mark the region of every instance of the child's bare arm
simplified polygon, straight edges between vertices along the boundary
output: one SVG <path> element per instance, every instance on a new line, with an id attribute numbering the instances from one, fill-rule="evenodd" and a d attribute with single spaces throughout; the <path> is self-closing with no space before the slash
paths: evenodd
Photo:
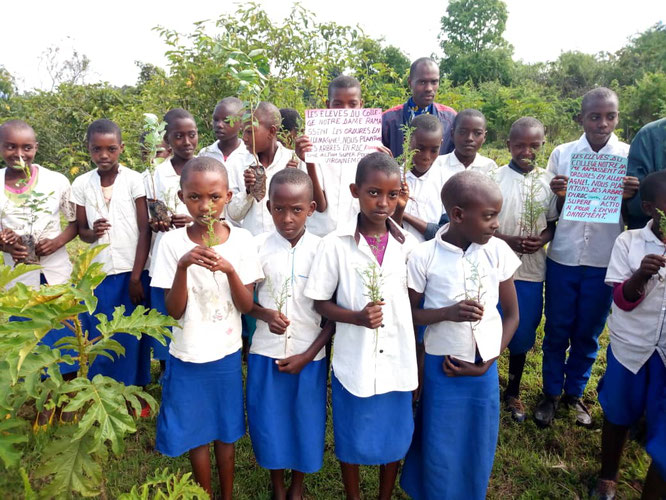
<path id="1" fill-rule="evenodd" d="M 76 221 L 69 223 L 63 231 L 56 237 L 52 239 L 44 238 L 45 239 L 40 239 L 35 248 L 35 251 L 38 256 L 43 256 L 50 255 L 76 237 L 78 230 Z"/>
<path id="2" fill-rule="evenodd" d="M 508 235 L 495 231 L 494 236 L 506 242 L 513 251 L 519 254 L 526 253 L 524 245 L 525 239 L 521 236 L 516 236 Z"/>
<path id="3" fill-rule="evenodd" d="M 277 311 L 277 310 L 265 308 L 256 302 L 255 301 L 249 314 L 257 319 L 258 319 L 267 323 L 271 332 L 280 335 L 284 334 L 290 323 L 289 319 L 283 314 Z"/>
<path id="4" fill-rule="evenodd" d="M 307 350 L 302 353 L 277 361 L 279 371 L 292 374 L 297 374 L 310 362 L 315 358 L 317 354 L 328 342 L 331 338 L 335 330 L 335 323 L 331 321 L 327 321 L 322 329 L 320 333 Z"/>
<path id="5" fill-rule="evenodd" d="M 471 300 L 464 300 L 450 306 L 433 309 L 423 309 L 419 307 L 423 294 L 416 291 L 410 288 L 408 291 L 412 310 L 413 322 L 417 325 L 428 325 L 444 321 L 467 322 L 475 322 L 481 320 L 483 313 L 483 305 Z"/>
<path id="6" fill-rule="evenodd" d="M 528 237 L 523 240 L 524 253 L 529 254 L 535 253 L 553 239 L 555 230 L 555 221 L 549 221 L 546 228 L 541 232 L 539 236 Z"/>
<path id="7" fill-rule="evenodd" d="M 499 299 L 502 310 L 502 336 L 500 353 L 507 347 L 513 336 L 519 324 L 519 313 L 517 297 L 513 278 L 508 279 L 499 283 Z"/>
<path id="8" fill-rule="evenodd" d="M 405 212 L 406 206 L 409 201 L 409 188 L 407 183 L 403 181 L 401 184 L 401 188 L 396 208 L 392 216 L 392 218 L 398 225 L 402 226 L 403 218 L 405 216 Z"/>
<path id="9" fill-rule="evenodd" d="M 137 225 L 139 233 L 133 266 L 130 277 L 129 290 L 130 298 L 134 304 L 138 304 L 144 300 L 145 294 L 141 280 L 141 276 L 145 266 L 149 251 L 151 239 L 151 232 L 149 224 L 146 197 L 143 196 L 135 199 Z"/>
<path id="10" fill-rule="evenodd" d="M 637 302 L 645 293 L 645 287 L 648 281 L 664 267 L 666 266 L 666 257 L 654 254 L 647 254 L 642 260 L 639 269 L 623 284 L 622 291 L 625 299 L 630 302 Z"/>
<path id="11" fill-rule="evenodd" d="M 85 207 L 77 204 L 76 207 L 76 215 L 77 231 L 82 241 L 89 243 L 95 243 L 110 227 L 106 219 L 102 218 L 98 219 L 95 221 L 92 229 L 89 227 Z"/>
<path id="12" fill-rule="evenodd" d="M 346 323 L 359 326 L 363 326 L 370 329 L 375 329 L 381 327 L 383 318 L 381 307 L 385 302 L 376 302 L 378 303 L 369 302 L 361 311 L 354 311 L 339 307 L 336 303 L 330 300 L 315 300 L 315 310 L 321 315 L 333 322 Z"/>
<path id="13" fill-rule="evenodd" d="M 420 234 L 425 234 L 427 227 L 427 222 L 413 215 L 405 213 L 403 216 L 402 220 L 408 223 L 417 230 Z"/>

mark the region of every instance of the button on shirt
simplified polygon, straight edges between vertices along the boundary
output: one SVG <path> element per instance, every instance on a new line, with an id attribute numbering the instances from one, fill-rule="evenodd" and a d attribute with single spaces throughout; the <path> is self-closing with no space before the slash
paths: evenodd
<path id="1" fill-rule="evenodd" d="M 441 190 L 444 184 L 450 175 L 445 166 L 446 162 L 446 156 L 439 156 L 433 163 L 426 173 L 417 178 L 412 168 L 406 175 L 406 179 L 409 189 L 410 198 L 405 208 L 405 213 L 411 215 L 420 219 L 427 223 L 437 221 L 445 211 L 441 199 Z M 425 241 L 425 236 L 408 223 L 404 222 L 404 228 L 420 242 Z"/>
<path id="2" fill-rule="evenodd" d="M 484 245 L 471 244 L 466 251 L 443 240 L 442 236 L 448 229 L 448 223 L 438 231 L 434 239 L 421 244 L 411 253 L 408 263 L 408 287 L 425 296 L 423 309 L 435 309 L 451 306 L 465 299 L 476 300 L 485 306 L 482 320 L 476 323 L 444 321 L 427 326 L 425 333 L 425 349 L 428 354 L 441 356 L 449 355 L 468 362 L 476 362 L 476 349 L 484 361 L 497 357 L 500 353 L 502 333 L 502 321 L 496 306 L 499 300 L 499 284 L 511 278 L 520 264 L 520 260 L 504 241 L 493 237 Z"/>
<path id="3" fill-rule="evenodd" d="M 612 224 L 575 221 L 559 219 L 554 237 L 548 248 L 548 257 L 561 265 L 576 266 L 607 267 L 614 241 L 623 229 L 623 222 L 620 216 L 620 221 Z M 573 153 L 594 153 L 584 134 L 579 140 L 561 145 L 554 149 L 549 159 L 547 170 L 555 175 L 570 176 L 570 161 Z M 624 157 L 628 156 L 629 146 L 619 140 L 613 133 L 608 142 L 598 153 L 616 155 Z"/>
<path id="4" fill-rule="evenodd" d="M 336 294 L 335 302 L 341 307 L 353 311 L 361 311 L 369 301 L 361 273 L 373 265 L 379 268 L 382 276 L 381 291 L 385 304 L 382 308 L 384 326 L 376 330 L 345 323 L 337 323 L 334 340 L 332 365 L 336 376 L 344 387 L 356 397 L 368 397 L 393 391 L 411 391 L 417 387 L 417 375 L 415 343 L 407 285 L 406 259 L 417 242 L 390 220 L 389 225 L 391 231 L 381 267 L 365 239 L 357 232 L 357 220 L 348 221 L 337 230 L 323 239 L 316 254 L 305 290 L 305 295 L 314 300 L 330 300 Z"/>
<path id="5" fill-rule="evenodd" d="M 129 272 L 133 269 L 139 234 L 136 211 L 136 198 L 145 197 L 145 191 L 142 174 L 120 165 L 114 182 L 112 198 L 108 207 L 105 201 L 97 168 L 76 178 L 72 185 L 72 202 L 85 208 L 88 225 L 91 229 L 95 220 L 105 217 L 111 226 L 108 232 L 91 245 L 110 244 L 98 254 L 94 261 L 103 263 L 105 274 L 115 274 Z"/>
<path id="6" fill-rule="evenodd" d="M 234 305 L 227 276 L 221 272 L 213 273 L 209 270 L 197 265 L 190 265 L 187 270 L 187 302 L 184 314 L 178 321 L 180 325 L 173 328 L 173 339 L 169 347 L 169 353 L 180 360 L 195 363 L 203 363 L 218 360 L 241 349 L 241 315 Z M 230 231 L 227 241 L 212 248 L 231 263 L 243 284 L 247 285 L 260 280 L 263 276 L 252 237 L 247 231 L 229 225 Z M 179 228 L 165 234 L 157 251 L 153 276 L 151 286 L 171 290 L 179 258 L 197 246 L 187 235 L 187 228 Z"/>
<path id="7" fill-rule="evenodd" d="M 277 310 L 275 299 L 282 293 L 287 296 L 282 312 L 291 322 L 284 335 L 278 335 L 271 332 L 266 322 L 257 319 L 257 327 L 252 339 L 250 352 L 277 359 L 281 359 L 305 352 L 318 336 L 321 331 L 321 316 L 314 310 L 314 301 L 303 294 L 314 257 L 320 242 L 320 238 L 306 231 L 294 247 L 276 231 L 255 237 L 255 244 L 259 253 L 259 258 L 265 278 L 257 287 L 257 301 L 262 307 Z M 323 347 L 313 360 L 321 360 L 324 356 L 325 350 Z"/>
<path id="8" fill-rule="evenodd" d="M 666 273 L 663 269 L 647 282 L 644 299 L 631 311 L 621 310 L 613 301 L 611 314 L 608 320 L 613 353 L 620 363 L 635 375 L 656 350 L 666 366 L 666 332 L 664 332 L 664 323 L 666 312 L 666 281 L 661 281 L 660 277 L 666 280 Z M 649 254 L 663 255 L 665 246 L 652 232 L 652 219 L 646 226 L 642 228 L 623 232 L 617 239 L 613 248 L 605 280 L 608 285 L 622 283 L 631 277 L 639 268 L 644 257 Z"/>

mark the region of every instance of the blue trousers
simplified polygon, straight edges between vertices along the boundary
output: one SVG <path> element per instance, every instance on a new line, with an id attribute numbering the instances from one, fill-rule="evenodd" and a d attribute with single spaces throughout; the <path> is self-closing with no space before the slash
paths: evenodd
<path id="1" fill-rule="evenodd" d="M 548 258 L 545 291 L 545 334 L 543 344 L 543 364 L 542 368 L 544 391 L 548 395 L 559 396 L 563 389 L 566 394 L 577 397 L 582 396 L 598 351 L 598 338 L 603 330 L 612 303 L 612 288 L 604 284 L 606 269 L 587 266 L 571 266 L 561 265 Z"/>
<path id="2" fill-rule="evenodd" d="M 515 285 L 519 308 L 519 325 L 508 347 L 512 355 L 527 353 L 534 345 L 536 337 L 536 331 L 540 323 L 543 311 L 543 282 L 535 282 L 516 280 Z"/>

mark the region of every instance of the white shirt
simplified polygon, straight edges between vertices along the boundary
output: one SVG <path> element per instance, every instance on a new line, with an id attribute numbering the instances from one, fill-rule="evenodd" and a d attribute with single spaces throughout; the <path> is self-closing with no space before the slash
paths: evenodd
<path id="1" fill-rule="evenodd" d="M 538 236 L 547 226 L 547 222 L 556 220 L 558 216 L 556 204 L 557 198 L 550 188 L 550 182 L 555 175 L 538 167 L 527 175 L 518 172 L 507 165 L 498 169 L 496 181 L 500 188 L 503 198 L 502 210 L 499 215 L 499 233 L 510 236 Z M 519 255 L 522 263 L 514 275 L 514 279 L 535 282 L 544 281 L 546 266 L 546 251 L 543 246 L 536 253 Z M 536 221 L 534 234 L 528 234 L 530 228 L 523 227 L 525 223 L 525 202 L 531 191 L 533 195 L 534 204 L 544 209 Z"/>
<path id="2" fill-rule="evenodd" d="M 497 164 L 491 159 L 483 156 L 477 153 L 472 163 L 466 168 L 460 161 L 455 154 L 455 152 L 440 156 L 443 171 L 443 184 L 451 177 L 457 173 L 462 172 L 467 170 L 474 171 L 488 175 L 492 177 L 494 173 L 498 168 Z M 438 222 L 438 220 L 427 222 Z"/>
<path id="3" fill-rule="evenodd" d="M 225 160 L 221 150 L 219 148 L 219 140 L 204 148 L 198 153 L 197 157 L 210 157 L 217 160 L 227 168 L 228 174 L 230 169 L 241 168 L 241 172 L 249 165 L 254 162 L 252 154 L 248 151 L 243 142 L 239 140 L 239 144 L 229 155 Z"/>
<path id="4" fill-rule="evenodd" d="M 560 219 L 557 225 L 553 241 L 549 244 L 548 257 L 561 265 L 578 266 L 607 267 L 614 241 L 623 229 L 624 225 L 621 216 L 619 222 L 614 224 L 573 221 Z M 562 175 L 569 176 L 571 155 L 575 153 L 594 153 L 583 133 L 579 140 L 560 145 L 553 150 L 549 159 L 547 170 L 556 175 Z M 598 153 L 603 154 L 609 154 L 627 157 L 629 150 L 629 145 L 619 141 L 616 135 L 612 134 L 608 142 Z"/>
<path id="5" fill-rule="evenodd" d="M 441 191 L 444 184 L 450 176 L 448 171 L 445 166 L 446 162 L 446 156 L 438 156 L 426 173 L 418 177 L 414 173 L 413 169 L 406 174 L 406 179 L 409 189 L 410 198 L 405 208 L 405 213 L 416 217 L 427 223 L 437 223 L 440 219 L 441 215 L 445 212 L 441 199 Z M 423 235 L 408 223 L 404 222 L 403 227 L 420 242 L 426 241 Z"/>
<path id="6" fill-rule="evenodd" d="M 191 265 L 187 271 L 187 303 L 183 316 L 178 320 L 179 326 L 173 328 L 173 337 L 168 353 L 183 361 L 197 363 L 203 363 L 218 360 L 241 349 L 241 314 L 234 305 L 228 280 L 225 274 L 221 272 L 213 273 L 199 265 Z M 243 284 L 247 285 L 255 282 L 263 277 L 252 237 L 247 231 L 229 225 L 230 232 L 227 240 L 223 244 L 214 246 L 213 249 L 231 263 Z M 167 289 L 171 289 L 179 260 L 183 255 L 197 246 L 187 235 L 187 228 L 179 228 L 165 234 L 157 251 L 153 276 L 151 286 Z"/>
<path id="7" fill-rule="evenodd" d="M 666 314 L 666 281 L 660 281 L 660 277 L 666 280 L 666 273 L 662 270 L 647 282 L 644 299 L 631 311 L 622 310 L 613 302 L 608 322 L 613 353 L 617 360 L 635 375 L 656 350 L 666 366 L 666 333 L 663 328 Z M 612 250 L 605 281 L 609 286 L 626 281 L 639 269 L 642 259 L 649 254 L 663 255 L 665 246 L 652 232 L 652 219 L 645 227 L 623 232 L 617 239 Z"/>
<path id="8" fill-rule="evenodd" d="M 306 231 L 294 247 L 276 231 L 255 236 L 254 241 L 259 253 L 259 258 L 265 278 L 257 287 L 257 301 L 262 307 L 277 310 L 275 299 L 282 293 L 288 295 L 282 312 L 291 322 L 284 335 L 278 335 L 271 332 L 266 322 L 257 319 L 257 327 L 252 339 L 250 352 L 277 359 L 281 359 L 305 352 L 312 344 L 321 332 L 321 316 L 314 310 L 314 301 L 304 295 L 305 286 L 310 273 L 311 266 L 320 242 L 320 238 Z M 321 360 L 326 353 L 323 347 L 313 360 Z"/>
<path id="9" fill-rule="evenodd" d="M 327 205 L 327 209 L 323 212 L 316 212 L 312 215 L 308 224 L 308 228 L 312 233 L 322 237 L 336 230 L 339 224 L 344 224 L 350 220 L 356 220 L 360 210 L 358 200 L 352 197 L 349 185 L 355 182 L 356 164 L 318 164 L 316 168 L 320 184 L 325 193 Z"/>
<path id="10" fill-rule="evenodd" d="M 275 227 L 271 215 L 267 209 L 268 193 L 270 182 L 274 174 L 285 168 L 293 155 L 293 151 L 284 147 L 278 141 L 277 148 L 272 164 L 265 168 L 266 182 L 266 194 L 263 199 L 257 202 L 252 195 L 246 192 L 243 172 L 256 161 L 252 155 L 247 163 L 238 165 L 228 171 L 229 177 L 229 187 L 233 194 L 233 198 L 227 206 L 227 212 L 231 220 L 248 230 L 254 235 L 273 231 Z M 299 168 L 305 171 L 304 163 L 300 163 Z"/>
<path id="11" fill-rule="evenodd" d="M 484 315 L 478 323 L 444 321 L 427 326 L 425 333 L 425 349 L 428 354 L 441 356 L 449 355 L 467 362 L 475 362 L 476 348 L 484 361 L 497 357 L 500 353 L 502 333 L 502 321 L 496 306 L 499 300 L 499 284 L 511 277 L 520 265 L 520 260 L 504 241 L 493 237 L 484 245 L 471 244 L 466 251 L 443 240 L 442 235 L 449 229 L 447 223 L 437 233 L 435 238 L 419 245 L 411 254 L 408 263 L 408 287 L 419 293 L 424 293 L 424 309 L 435 309 L 451 306 L 467 298 L 481 303 L 484 307 Z"/>
<path id="12" fill-rule="evenodd" d="M 412 236 L 398 228 L 396 224 L 390 221 L 391 231 L 381 267 L 377 262 L 365 238 L 357 232 L 357 220 L 350 220 L 323 239 L 316 255 L 305 290 L 305 295 L 314 300 L 330 300 L 335 295 L 336 304 L 348 310 L 359 311 L 370 301 L 360 273 L 368 269 L 373 264 L 379 267 L 383 278 L 381 290 L 385 303 L 382 307 L 384 327 L 374 330 L 346 323 L 337 323 L 334 340 L 332 365 L 336 376 L 344 387 L 356 397 L 368 397 L 393 391 L 411 391 L 418 385 L 414 334 L 407 288 L 406 259 L 416 242 Z"/>
<path id="13" fill-rule="evenodd" d="M 76 221 L 75 207 L 70 201 L 71 186 L 69 182 L 65 176 L 33 163 L 36 168 L 36 183 L 26 195 L 28 196 L 40 194 L 47 197 L 35 198 L 40 207 L 40 211 L 34 214 L 30 214 L 30 209 L 26 208 L 24 203 L 16 204 L 14 200 L 6 196 L 5 187 L 5 175 L 7 168 L 0 169 L 0 228 L 9 228 L 19 235 L 32 234 L 35 239 L 35 243 L 42 239 L 53 239 L 62 233 L 60 218 L 61 213 L 68 222 Z M 46 281 L 50 284 L 62 284 L 70 278 L 72 268 L 65 245 L 50 255 L 39 257 L 39 264 L 43 268 L 22 275 L 17 280 L 27 285 L 38 287 L 40 283 L 40 272 L 44 274 Z M 3 256 L 5 265 L 12 267 L 14 263 L 10 253 L 4 252 Z M 17 193 L 13 196 L 22 196 Z M 33 216 L 32 227 L 30 223 Z"/>
<path id="14" fill-rule="evenodd" d="M 134 265 L 137 243 L 138 245 L 139 231 L 137 221 L 136 202 L 138 198 L 145 197 L 145 191 L 142 174 L 120 165 L 114 182 L 112 196 L 109 206 L 106 205 L 97 168 L 77 177 L 72 184 L 72 201 L 76 204 L 85 207 L 88 226 L 92 229 L 94 221 L 100 218 L 105 218 L 111 226 L 108 232 L 91 245 L 110 244 L 98 254 L 94 261 L 103 263 L 105 273 L 112 275 L 131 271 Z"/>

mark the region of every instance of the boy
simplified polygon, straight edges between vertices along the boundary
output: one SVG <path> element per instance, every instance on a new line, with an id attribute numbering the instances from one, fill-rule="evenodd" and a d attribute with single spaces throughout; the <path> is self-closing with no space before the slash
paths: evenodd
<path id="1" fill-rule="evenodd" d="M 666 425 L 659 413 L 660 395 L 666 384 L 666 336 L 663 332 L 663 308 L 666 286 L 663 279 L 666 260 L 664 256 L 666 235 L 662 231 L 665 222 L 662 218 L 666 205 L 666 170 L 647 175 L 641 183 L 640 192 L 643 209 L 651 218 L 644 228 L 624 232 L 615 241 L 606 276 L 606 284 L 613 287 L 613 303 L 608 325 L 610 332 L 610 344 L 607 351 L 607 368 L 598 388 L 599 400 L 604 412 L 602 435 L 601 469 L 595 492 L 599 498 L 614 498 L 622 451 L 630 428 L 645 414 L 647 418 L 648 435 L 653 435 Z M 666 442 L 661 442 L 662 451 L 666 449 Z"/>
<path id="2" fill-rule="evenodd" d="M 543 396 L 535 410 L 534 417 L 539 426 L 548 426 L 552 422 L 563 390 L 562 404 L 575 409 L 577 424 L 587 426 L 592 424 L 591 415 L 581 399 L 598 350 L 598 338 L 604 327 L 611 303 L 611 290 L 603 283 L 613 243 L 623 229 L 622 218 L 615 224 L 610 224 L 560 220 L 556 227 L 554 238 L 548 248 L 545 293 L 545 332 L 543 344 Z M 574 153 L 604 153 L 627 157 L 629 146 L 619 141 L 614 132 L 619 118 L 617 94 L 604 87 L 591 90 L 583 96 L 578 120 L 585 132 L 578 140 L 558 146 L 551 154 L 547 170 L 555 175 L 549 187 L 557 196 L 557 208 L 559 212 L 564 204 L 571 157 Z M 637 191 L 638 183 L 635 177 L 625 177 L 623 199 L 630 199 Z"/>
<path id="3" fill-rule="evenodd" d="M 252 156 L 250 152 L 244 147 L 239 135 L 242 126 L 243 116 L 243 104 L 241 100 L 235 97 L 226 97 L 219 101 L 213 111 L 212 120 L 213 130 L 217 140 L 212 144 L 204 148 L 199 152 L 198 156 L 215 158 L 229 170 L 239 164 L 238 169 L 245 167 Z"/>
<path id="4" fill-rule="evenodd" d="M 315 310 L 313 301 L 304 296 L 303 292 L 320 239 L 306 231 L 305 223 L 315 210 L 311 180 L 305 172 L 295 169 L 285 169 L 275 174 L 270 183 L 268 207 L 276 226 L 276 231 L 254 237 L 265 279 L 257 288 L 257 299 L 251 313 L 257 320 L 257 329 L 253 337 L 248 361 L 247 404 L 249 430 L 256 458 L 260 466 L 270 470 L 274 498 L 302 498 L 304 474 L 318 471 L 323 463 L 326 416 L 326 395 L 327 363 L 324 357 L 324 347 L 331 336 L 333 323 L 321 329 L 321 317 Z M 286 492 L 284 482 L 284 469 L 292 469 L 290 489 Z"/>
<path id="5" fill-rule="evenodd" d="M 522 422 L 527 417 L 519 395 L 520 384 L 527 353 L 533 346 L 543 310 L 543 284 L 546 268 L 546 252 L 544 246 L 552 239 L 558 214 L 555 204 L 555 196 L 549 187 L 553 174 L 535 165 L 536 155 L 545 143 L 545 132 L 543 124 L 535 118 L 523 117 L 512 123 L 507 144 L 512 157 L 510 163 L 498 169 L 496 179 L 504 200 L 499 217 L 499 227 L 495 236 L 505 241 L 521 260 L 521 265 L 514 276 L 514 282 L 518 299 L 520 318 L 518 329 L 508 347 L 510 352 L 508 382 L 504 395 L 504 403 L 515 421 Z"/>
<path id="6" fill-rule="evenodd" d="M 502 196 L 496 184 L 484 174 L 469 171 L 454 175 L 444 186 L 441 194 L 451 221 L 439 230 L 435 238 L 418 246 L 408 260 L 408 281 L 410 301 L 415 324 L 426 325 L 424 379 L 414 439 L 404 464 L 401 485 L 413 499 L 456 498 L 484 499 L 492 467 L 499 428 L 499 382 L 495 360 L 509 343 L 518 325 L 518 305 L 512 276 L 521 263 L 505 242 L 492 236 L 499 226 L 498 216 L 502 207 Z M 502 318 L 496 307 L 498 300 L 503 310 Z"/>

